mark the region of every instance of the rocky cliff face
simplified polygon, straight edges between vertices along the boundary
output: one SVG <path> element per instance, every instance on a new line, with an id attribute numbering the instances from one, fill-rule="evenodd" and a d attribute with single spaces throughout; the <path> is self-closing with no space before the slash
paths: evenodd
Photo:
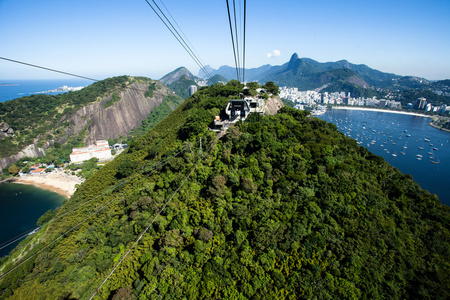
<path id="1" fill-rule="evenodd" d="M 40 148 L 35 145 L 36 144 L 31 144 L 24 149 L 20 152 L 18 154 L 7 157 L 0 159 L 0 173 L 1 175 L 1 170 L 7 167 L 12 163 L 16 162 L 20 159 L 26 157 L 34 157 L 41 156 L 45 155 L 45 151 L 44 148 Z"/>
<path id="2" fill-rule="evenodd" d="M 280 97 L 276 96 L 277 97 L 272 97 L 267 100 L 266 103 L 266 110 L 269 115 L 275 115 L 278 111 L 278 110 L 284 106 L 284 105 Z"/>
<path id="3" fill-rule="evenodd" d="M 121 99 L 110 106 L 104 109 L 105 103 L 112 99 L 111 95 L 80 109 L 68 119 L 70 125 L 66 132 L 66 136 L 77 135 L 87 127 L 87 135 L 85 139 L 85 144 L 93 144 L 96 140 L 105 139 L 113 139 L 128 135 L 130 131 L 141 125 L 142 120 L 146 119 L 153 109 L 159 106 L 167 95 L 172 95 L 173 93 L 160 83 L 156 83 L 157 88 L 153 93 L 153 97 L 149 98 L 145 97 L 145 94 L 148 90 L 148 84 L 138 83 L 134 82 L 130 87 L 118 95 Z M 61 123 L 68 120 L 62 119 Z"/>
<path id="4" fill-rule="evenodd" d="M 13 136 L 14 134 L 14 130 L 11 128 L 10 127 L 8 123 L 3 122 L 1 123 L 0 124 L 0 140 L 4 138 L 5 137 L 9 136 Z"/>

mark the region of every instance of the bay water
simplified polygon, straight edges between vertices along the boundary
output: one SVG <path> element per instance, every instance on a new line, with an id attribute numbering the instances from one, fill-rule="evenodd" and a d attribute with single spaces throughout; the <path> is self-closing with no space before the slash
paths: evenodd
<path id="1" fill-rule="evenodd" d="M 448 176 L 450 172 L 450 133 L 429 126 L 430 118 L 404 114 L 389 113 L 380 111 L 369 111 L 345 109 L 330 109 L 324 114 L 317 117 L 335 124 L 341 132 L 354 139 L 362 146 L 366 148 L 374 154 L 380 156 L 403 173 L 412 175 L 414 179 L 421 187 L 438 196 L 442 204 L 450 206 L 450 181 Z"/>
<path id="2" fill-rule="evenodd" d="M 35 228 L 37 220 L 49 209 L 54 209 L 62 205 L 65 198 L 59 194 L 34 187 L 35 186 L 13 183 L 2 183 L 0 186 L 0 244 L 2 248 L 5 243 L 16 238 L 26 232 Z M 7 255 L 19 242 L 18 241 L 0 250 L 0 257 Z"/>

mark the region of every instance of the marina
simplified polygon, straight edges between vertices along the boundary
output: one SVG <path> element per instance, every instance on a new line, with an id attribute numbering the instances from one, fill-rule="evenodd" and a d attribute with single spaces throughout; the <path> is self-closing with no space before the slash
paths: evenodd
<path id="1" fill-rule="evenodd" d="M 335 124 L 346 136 L 353 138 L 361 146 L 365 147 L 375 154 L 381 156 L 404 174 L 411 174 L 421 187 L 437 195 L 443 204 L 450 205 L 450 189 L 448 185 L 448 175 L 450 171 L 450 134 L 436 129 L 428 125 L 430 118 L 401 114 L 395 114 L 378 111 L 346 110 L 329 110 L 324 114 L 317 117 Z"/>

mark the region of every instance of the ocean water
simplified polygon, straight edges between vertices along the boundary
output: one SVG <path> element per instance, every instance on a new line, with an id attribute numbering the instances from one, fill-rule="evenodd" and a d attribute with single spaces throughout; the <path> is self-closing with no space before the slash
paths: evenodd
<path id="1" fill-rule="evenodd" d="M 74 79 L 70 79 L 50 80 L 0 80 L 0 102 L 3 102 L 26 96 L 29 96 L 39 92 L 53 90 L 63 86 L 73 87 L 77 87 L 82 86 L 84 87 L 93 83 L 92 81 L 81 79 Z M 46 93 L 54 95 L 59 93 Z"/>
<path id="2" fill-rule="evenodd" d="M 442 204 L 450 206 L 450 188 L 448 176 L 450 172 L 450 133 L 436 129 L 428 125 L 430 118 L 409 115 L 370 111 L 332 109 L 318 117 L 335 124 L 341 132 L 355 139 L 360 145 L 365 147 L 373 153 L 382 157 L 392 165 L 405 174 L 411 174 L 416 182 L 423 188 L 438 196 Z"/>
<path id="3" fill-rule="evenodd" d="M 20 235 L 35 228 L 37 220 L 49 209 L 53 209 L 62 205 L 65 198 L 62 196 L 53 192 L 40 189 L 30 185 L 10 183 L 0 184 L 0 244 L 2 249 L 4 243 L 11 240 Z M 0 257 L 7 255 L 20 241 L 0 250 Z"/>

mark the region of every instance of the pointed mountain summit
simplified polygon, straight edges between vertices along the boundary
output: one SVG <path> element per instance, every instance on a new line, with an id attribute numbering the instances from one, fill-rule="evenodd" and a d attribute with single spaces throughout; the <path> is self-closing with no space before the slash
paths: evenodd
<path id="1" fill-rule="evenodd" d="M 290 61 L 288 63 L 287 70 L 291 70 L 296 68 L 298 67 L 300 63 L 299 61 L 299 57 L 297 53 L 294 53 L 291 57 Z"/>
<path id="2" fill-rule="evenodd" d="M 159 80 L 164 84 L 176 94 L 184 99 L 189 98 L 189 86 L 194 85 L 198 87 L 197 82 L 201 79 L 192 74 L 188 69 L 184 67 L 180 67 L 164 76 Z"/>
<path id="3" fill-rule="evenodd" d="M 166 85 L 170 85 L 172 83 L 178 80 L 183 76 L 185 76 L 190 79 L 194 80 L 196 78 L 188 69 L 184 67 L 181 67 L 167 74 L 160 79 L 161 82 Z"/>

